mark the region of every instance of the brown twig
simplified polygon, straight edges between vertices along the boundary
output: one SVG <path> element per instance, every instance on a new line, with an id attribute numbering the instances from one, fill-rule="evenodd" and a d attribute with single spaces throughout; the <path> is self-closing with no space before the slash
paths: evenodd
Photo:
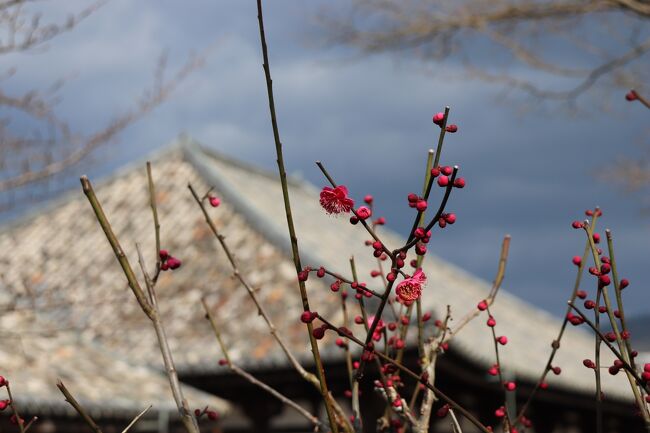
<path id="1" fill-rule="evenodd" d="M 321 424 L 319 420 L 305 409 L 279 392 L 253 376 L 232 362 L 222 338 L 219 329 L 204 297 L 201 301 L 206 313 L 206 317 L 209 321 L 228 366 L 231 371 L 258 387 L 266 391 L 285 404 L 295 410 L 318 428 Z"/>
<path id="2" fill-rule="evenodd" d="M 77 401 L 74 397 L 65 386 L 60 379 L 57 382 L 57 386 L 61 392 L 64 396 L 66 400 L 75 410 L 82 418 L 91 429 L 94 433 L 103 433 L 99 426 L 95 422 L 92 418 L 86 411 Z"/>
<path id="3" fill-rule="evenodd" d="M 161 249 L 160 234 L 160 226 L 157 209 L 155 187 L 152 172 L 151 164 L 148 160 L 146 164 L 147 171 L 149 196 L 154 224 L 155 238 L 155 243 L 156 249 L 155 253 L 156 261 L 156 268 L 153 280 L 154 284 L 157 280 L 161 270 L 161 262 L 160 253 Z"/>
<path id="4" fill-rule="evenodd" d="M 93 432 L 98 433 L 102 433 L 102 431 L 92 418 L 86 411 L 77 401 L 60 379 L 57 382 L 57 386 L 67 401 L 83 419 Z M 122 433 L 126 433 L 153 407 L 150 405 L 133 418 L 133 419 L 122 431 Z"/>
<path id="5" fill-rule="evenodd" d="M 277 162 L 282 190 L 284 204 L 294 263 L 297 274 L 303 271 L 298 246 L 298 240 L 294 225 L 289 196 L 287 178 L 275 107 L 273 89 L 264 26 L 262 6 L 262 0 L 257 0 L 257 11 L 259 31 L 269 108 L 277 158 Z M 338 424 L 331 401 L 317 342 L 313 334 L 313 325 L 309 322 L 306 326 L 319 382 L 320 388 L 331 429 L 333 433 L 338 433 Z M 310 311 L 309 301 L 304 281 L 298 281 L 303 311 Z M 340 421 L 345 425 L 349 425 L 346 419 Z"/>

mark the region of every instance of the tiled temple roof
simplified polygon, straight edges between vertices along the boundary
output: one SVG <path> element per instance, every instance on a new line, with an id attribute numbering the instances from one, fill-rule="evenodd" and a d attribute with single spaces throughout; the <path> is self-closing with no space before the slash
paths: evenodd
<path id="1" fill-rule="evenodd" d="M 276 176 L 233 160 L 202 147 L 186 138 L 152 158 L 163 246 L 184 262 L 180 269 L 162 274 L 157 287 L 159 303 L 179 372 L 218 371 L 219 350 L 201 309 L 200 298 L 205 295 L 218 318 L 233 359 L 248 365 L 284 365 L 286 361 L 245 291 L 232 276 L 232 271 L 186 187 L 190 181 L 201 194 L 212 186 L 223 204 L 209 212 L 240 263 L 241 272 L 248 277 L 278 328 L 298 358 L 309 364 L 310 354 L 304 327 L 298 322 L 301 308 L 289 244 L 280 186 Z M 145 365 L 161 371 L 162 363 L 152 328 L 138 306 L 81 190 L 0 232 L 0 250 L 7 252 L 0 259 L 0 308 L 8 311 L 0 316 L 0 329 L 21 335 L 23 347 L 48 336 L 38 350 L 48 354 L 75 350 L 68 341 L 79 341 L 79 347 L 97 347 L 132 365 Z M 369 237 L 360 226 L 351 226 L 346 219 L 327 216 L 318 203 L 318 190 L 305 182 L 293 179 L 290 183 L 291 199 L 304 265 L 323 265 L 349 276 L 349 257 L 354 254 L 361 278 L 380 288 L 368 275 L 378 265 L 364 241 Z M 492 310 L 497 319 L 499 330 L 508 335 L 510 343 L 501 349 L 502 366 L 520 379 L 535 380 L 542 371 L 560 325 L 559 320 L 502 289 Z M 134 267 L 138 267 L 134 243 L 139 242 L 152 265 L 155 257 L 154 235 L 144 163 L 125 168 L 95 185 L 98 198 Z M 488 294 L 491 285 L 429 253 L 423 265 L 429 281 L 423 297 L 423 307 L 442 317 L 448 303 L 458 319 Z M 582 366 L 582 359 L 593 357 L 594 340 L 587 332 L 570 327 L 554 362 L 564 370 L 561 376 L 548 378 L 551 385 L 581 392 L 593 391 L 593 372 Z M 452 342 L 453 349 L 482 367 L 494 363 L 492 340 L 482 317 L 468 325 Z M 328 288 L 329 281 L 310 278 L 307 285 L 312 309 L 338 320 L 339 300 Z M 604 389 L 610 395 L 627 396 L 623 375 L 603 375 Z M 403 239 L 383 227 L 380 235 L 389 247 L 399 246 Z M 322 346 L 325 358 L 336 358 L 342 353 L 327 340 Z M 78 363 L 79 376 L 94 377 L 95 370 Z M 110 395 L 127 395 L 125 390 L 108 388 Z M 88 356 L 80 349 L 69 356 L 76 359 Z M 146 396 L 135 393 L 132 398 L 147 403 Z M 92 395 L 92 379 L 83 379 Z M 37 368 L 33 376 L 46 375 Z M 607 353 L 603 362 L 612 362 Z"/>

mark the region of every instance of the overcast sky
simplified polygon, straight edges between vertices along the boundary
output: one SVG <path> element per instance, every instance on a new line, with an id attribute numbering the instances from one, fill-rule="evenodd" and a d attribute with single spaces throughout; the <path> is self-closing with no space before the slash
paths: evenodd
<path id="1" fill-rule="evenodd" d="M 451 198 L 449 209 L 457 213 L 457 224 L 436 234 L 431 244 L 437 254 L 485 279 L 493 279 L 501 238 L 508 232 L 513 239 L 504 288 L 545 309 L 561 315 L 575 278 L 571 257 L 582 252 L 584 235 L 570 228 L 571 220 L 584 218 L 584 209 L 600 204 L 605 213 L 603 223 L 615 233 L 620 273 L 632 281 L 625 293 L 628 313 L 648 312 L 647 276 L 650 221 L 642 212 L 644 196 L 622 193 L 620 189 L 596 178 L 596 171 L 614 162 L 620 155 L 637 156 L 648 139 L 648 111 L 614 93 L 612 114 L 587 113 L 573 118 L 554 106 L 520 113 L 518 104 L 499 102 L 501 88 L 485 82 L 443 78 L 463 71 L 452 63 L 444 65 L 445 76 L 433 73 L 439 65 L 425 65 L 407 56 L 378 55 L 365 58 L 341 47 L 324 47 L 315 16 L 325 2 L 272 1 L 266 2 L 266 23 L 279 119 L 288 171 L 300 174 L 316 185 L 325 185 L 313 161 L 323 160 L 339 183 L 346 184 L 358 201 L 367 193 L 375 195 L 378 212 L 386 216 L 391 228 L 404 234 L 410 225 L 412 211 L 405 206 L 407 193 L 421 189 L 424 160 L 438 133 L 430 117 L 446 105 L 451 106 L 451 122 L 459 124 L 459 132 L 448 137 L 442 163 L 459 165 L 469 185 Z M 216 44 L 204 67 L 186 80 L 167 103 L 75 169 L 65 181 L 75 188 L 81 172 L 97 177 L 170 142 L 182 131 L 228 154 L 275 170 L 274 150 L 267 108 L 254 0 L 210 1 L 113 0 L 70 33 L 55 39 L 44 53 L 0 56 L 0 69 L 18 66 L 18 74 L 4 85 L 4 91 L 20 92 L 35 87 L 44 88 L 61 77 L 71 77 L 61 93 L 60 113 L 81 132 L 91 132 L 128 107 L 151 79 L 158 55 L 165 49 L 169 52 L 170 73 L 191 53 Z M 46 11 L 57 16 L 80 9 L 86 1 L 65 1 L 66 10 Z"/>

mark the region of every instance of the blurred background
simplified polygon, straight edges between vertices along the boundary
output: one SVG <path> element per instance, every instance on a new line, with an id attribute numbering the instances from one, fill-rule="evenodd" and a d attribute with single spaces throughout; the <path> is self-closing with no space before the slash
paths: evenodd
<path id="1" fill-rule="evenodd" d="M 427 150 L 435 145 L 439 128 L 431 123 L 432 115 L 450 105 L 450 122 L 458 125 L 459 132 L 447 135 L 442 163 L 459 165 L 469 186 L 448 205 L 459 216 L 455 225 L 437 233 L 432 246 L 439 256 L 485 279 L 493 279 L 501 238 L 508 232 L 513 238 L 504 289 L 561 317 L 575 277 L 571 257 L 582 252 L 584 233 L 570 229 L 571 221 L 584 218 L 584 209 L 601 206 L 605 214 L 601 224 L 614 232 L 620 275 L 632 281 L 625 293 L 628 315 L 642 316 L 647 312 L 648 216 L 647 164 L 650 111 L 638 102 L 627 102 L 623 96 L 633 87 L 642 95 L 648 86 L 649 15 L 648 2 L 472 1 L 274 1 L 266 5 L 266 22 L 280 127 L 288 170 L 319 186 L 325 183 L 313 161 L 322 160 L 339 183 L 347 185 L 356 200 L 372 193 L 378 214 L 386 217 L 388 227 L 405 236 L 412 217 L 405 195 L 420 190 Z M 269 169 L 276 168 L 263 76 L 254 1 L 141 1 L 0 2 L 0 202 L 2 223 L 19 220 L 67 191 L 78 189 L 78 177 L 85 173 L 97 179 L 172 142 L 181 132 L 232 157 Z"/>

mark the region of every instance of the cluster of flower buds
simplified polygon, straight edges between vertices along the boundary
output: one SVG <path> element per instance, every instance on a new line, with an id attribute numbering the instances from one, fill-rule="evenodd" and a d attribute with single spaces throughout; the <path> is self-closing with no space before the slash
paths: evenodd
<path id="1" fill-rule="evenodd" d="M 447 187 L 450 181 L 450 177 L 455 169 L 450 166 L 439 166 L 431 169 L 430 173 L 432 178 L 437 178 L 437 184 L 441 187 Z M 459 177 L 454 180 L 453 186 L 457 188 L 464 188 L 466 184 L 465 178 Z"/>
<path id="2" fill-rule="evenodd" d="M 313 328 L 312 333 L 313 337 L 318 340 L 322 339 L 325 335 L 325 332 L 329 329 L 329 325 L 324 324 L 319 327 L 317 327 Z"/>
<path id="3" fill-rule="evenodd" d="M 433 123 L 437 125 L 442 128 L 444 126 L 445 122 L 445 114 L 441 112 L 439 112 L 434 115 L 432 119 Z M 445 127 L 446 132 L 453 133 L 454 133 L 458 131 L 458 127 L 454 124 L 450 124 Z"/>
<path id="4" fill-rule="evenodd" d="M 621 361 L 617 359 L 613 361 L 613 365 L 608 368 L 608 370 L 609 374 L 614 375 L 618 374 L 618 373 L 623 366 L 624 365 L 622 361 Z M 590 368 L 596 368 L 595 364 L 591 363 L 594 365 Z M 584 361 L 588 361 L 590 360 L 586 360 Z M 587 366 L 586 363 L 585 366 Z"/>
<path id="5" fill-rule="evenodd" d="M 351 282 L 350 287 L 355 290 L 356 290 L 355 297 L 355 299 L 359 300 L 363 298 L 364 296 L 369 298 L 373 296 L 371 291 L 367 289 L 367 284 L 364 282 L 359 283 L 355 282 Z"/>
<path id="6" fill-rule="evenodd" d="M 415 246 L 415 253 L 420 256 L 426 255 L 427 248 L 426 244 L 430 241 L 431 234 L 432 234 L 430 230 L 425 232 L 425 230 L 423 227 L 419 227 L 414 230 L 413 234 L 414 238 L 418 240 Z M 416 267 L 417 267 L 417 260 L 415 263 L 410 263 Z"/>
<path id="7" fill-rule="evenodd" d="M 300 315 L 300 320 L 304 323 L 310 323 L 314 321 L 318 316 L 318 312 L 314 311 L 314 312 L 309 311 L 305 311 Z"/>
<path id="8" fill-rule="evenodd" d="M 302 271 L 298 272 L 297 278 L 298 276 L 298 281 L 304 282 L 308 280 L 309 274 L 311 272 L 312 268 L 310 266 L 306 266 Z"/>
<path id="9" fill-rule="evenodd" d="M 179 268 L 182 264 L 181 260 L 170 255 L 168 251 L 163 249 L 159 251 L 159 256 L 162 263 L 161 268 L 162 271 L 173 270 Z"/>
<path id="10" fill-rule="evenodd" d="M 198 420 L 199 419 L 204 415 L 207 416 L 208 420 L 214 421 L 218 420 L 220 417 L 219 413 L 213 410 L 208 409 L 208 407 L 207 407 L 203 409 L 195 409 L 194 413 Z"/>
<path id="11" fill-rule="evenodd" d="M 384 248 L 383 244 L 379 241 L 375 241 L 371 243 L 371 245 L 374 251 L 373 252 L 373 256 L 378 258 L 381 257 L 384 252 Z"/>
<path id="12" fill-rule="evenodd" d="M 427 208 L 427 201 L 422 197 L 414 193 L 410 193 L 407 197 L 409 207 L 414 208 L 415 208 L 420 212 L 424 212 Z"/>
<path id="13" fill-rule="evenodd" d="M 567 321 L 573 325 L 573 326 L 577 326 L 582 324 L 584 323 L 584 319 L 580 316 L 575 315 L 571 312 L 569 312 L 566 317 Z"/>
<path id="14" fill-rule="evenodd" d="M 438 224 L 440 228 L 445 228 L 447 224 L 454 224 L 456 221 L 456 215 L 453 213 L 443 213 L 439 219 Z"/>

